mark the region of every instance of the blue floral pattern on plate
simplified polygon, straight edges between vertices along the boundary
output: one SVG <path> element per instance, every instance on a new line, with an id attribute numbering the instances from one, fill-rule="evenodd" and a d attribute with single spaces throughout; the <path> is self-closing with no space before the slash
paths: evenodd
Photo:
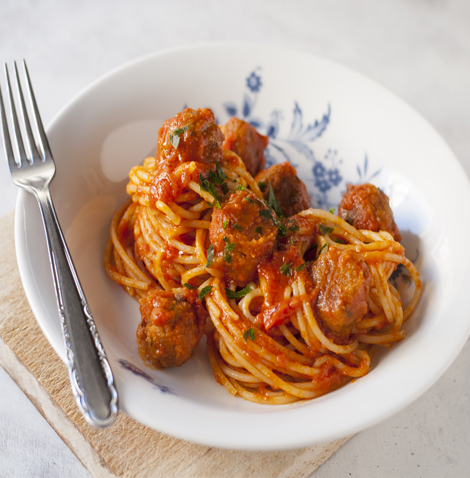
<path id="1" fill-rule="evenodd" d="M 346 183 L 341 169 L 342 159 L 339 159 L 338 151 L 333 148 L 329 148 L 322 159 L 318 159 L 312 143 L 324 134 L 330 124 L 332 110 L 330 104 L 326 104 L 324 115 L 319 119 L 315 119 L 305 124 L 302 107 L 295 101 L 294 103 L 290 130 L 287 136 L 280 136 L 281 122 L 285 119 L 282 110 L 273 109 L 268 119 L 263 119 L 257 116 L 255 111 L 258 98 L 263 86 L 261 74 L 261 67 L 256 67 L 246 78 L 246 87 L 241 104 L 231 101 L 223 103 L 224 112 L 230 117 L 235 115 L 248 122 L 269 138 L 269 144 L 266 150 L 267 166 L 287 160 L 296 168 L 295 154 L 300 154 L 306 158 L 311 165 L 310 169 L 311 173 L 310 177 L 302 177 L 311 194 L 314 206 L 325 209 L 338 206 L 332 198 L 332 192 L 342 193 L 346 188 Z M 368 182 L 379 174 L 379 169 L 369 175 L 367 154 L 365 156 L 364 163 L 356 167 L 358 175 L 357 181 L 351 181 L 349 177 L 347 182 L 358 183 Z"/>
<path id="2" fill-rule="evenodd" d="M 167 387 L 157 382 L 156 379 L 149 374 L 130 362 L 124 359 L 119 359 L 118 361 L 121 366 L 134 374 L 143 378 L 159 389 L 163 393 L 167 393 L 176 395 L 174 391 Z"/>

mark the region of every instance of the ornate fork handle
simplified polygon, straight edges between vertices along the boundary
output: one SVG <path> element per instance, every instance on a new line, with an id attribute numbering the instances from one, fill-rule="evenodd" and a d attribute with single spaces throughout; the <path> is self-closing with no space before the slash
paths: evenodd
<path id="1" fill-rule="evenodd" d="M 67 363 L 72 389 L 78 405 L 87 421 L 94 426 L 103 427 L 109 426 L 115 421 L 118 412 L 117 401 L 117 394 L 110 366 L 104 351 L 69 252 L 57 218 L 47 184 L 40 188 L 30 189 L 35 195 L 39 205 L 46 234 L 46 239 L 60 315 L 67 355 Z"/>

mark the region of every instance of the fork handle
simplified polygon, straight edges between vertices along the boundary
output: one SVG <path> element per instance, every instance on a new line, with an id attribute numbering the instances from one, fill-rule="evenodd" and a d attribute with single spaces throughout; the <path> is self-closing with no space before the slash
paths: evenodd
<path id="1" fill-rule="evenodd" d="M 91 424 L 100 427 L 106 427 L 114 423 L 118 413 L 117 398 L 117 393 L 112 372 L 81 286 L 57 218 L 48 186 L 35 191 L 39 205 L 45 230 L 50 261 L 66 350 L 67 363 L 72 389 L 77 403 L 86 420 Z"/>

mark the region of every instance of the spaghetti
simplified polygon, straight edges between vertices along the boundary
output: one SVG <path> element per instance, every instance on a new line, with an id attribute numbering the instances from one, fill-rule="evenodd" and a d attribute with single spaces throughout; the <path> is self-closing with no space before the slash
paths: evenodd
<path id="1" fill-rule="evenodd" d="M 186 110 L 164 124 L 160 131 L 157 158 L 146 158 L 142 166 L 132 168 L 126 191 L 132 198 L 114 213 L 104 259 L 106 272 L 132 296 L 143 303 L 150 294 L 168 294 L 198 306 L 204 317 L 207 352 L 217 382 L 225 386 L 230 393 L 258 403 L 281 404 L 318 397 L 366 374 L 369 370 L 373 344 L 389 347 L 404 338 L 403 324 L 410 318 L 420 299 L 421 283 L 416 267 L 405 257 L 403 246 L 388 232 L 359 230 L 332 213 L 317 209 L 306 209 L 287 219 L 276 213 L 277 204 L 265 201 L 259 184 L 247 171 L 242 160 L 234 152 L 213 146 L 213 137 L 198 137 L 201 116 L 212 125 L 216 121 L 204 110 Z M 388 280 L 399 264 L 407 268 L 415 285 L 413 298 L 404 309 L 398 292 Z M 170 333 L 165 327 L 165 319 L 159 318 L 141 338 L 140 353 L 152 364 L 154 333 Z M 330 296 L 340 294 L 339 306 Z M 354 320 L 342 319 L 355 314 Z M 344 260 L 347 267 L 337 265 Z M 349 269 L 347 278 L 341 276 Z"/>

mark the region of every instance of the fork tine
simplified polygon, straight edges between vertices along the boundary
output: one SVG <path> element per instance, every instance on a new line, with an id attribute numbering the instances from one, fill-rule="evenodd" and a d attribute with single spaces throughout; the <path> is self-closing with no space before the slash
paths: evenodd
<path id="1" fill-rule="evenodd" d="M 2 91 L 0 85 L 0 103 L 1 117 L 2 129 L 4 144 L 4 148 L 10 169 L 19 167 L 17 163 L 16 163 L 12 146 L 9 133 L 4 104 Z"/>
<path id="2" fill-rule="evenodd" d="M 42 155 L 36 144 L 34 136 L 32 132 L 31 123 L 26 107 L 22 88 L 19 76 L 17 65 L 15 60 L 14 64 L 16 77 L 17 89 L 18 89 L 20 106 L 27 137 L 27 141 L 31 152 L 33 162 L 36 160 L 40 160 Z"/>
<path id="3" fill-rule="evenodd" d="M 31 100 L 35 117 L 37 127 L 41 143 L 42 150 L 44 154 L 44 159 L 52 158 L 52 155 L 48 141 L 42 122 L 38 107 L 36 101 L 28 69 L 25 60 L 23 60 L 24 69 L 26 76 L 29 95 Z"/>
<path id="4" fill-rule="evenodd" d="M 7 64 L 5 64 L 5 74 L 7 82 L 7 93 L 9 98 L 11 115 L 13 119 L 12 129 L 13 129 L 12 133 L 10 136 L 10 140 L 16 143 L 19 153 L 19 166 L 21 167 L 23 161 L 27 159 L 21 132 L 19 125 L 18 120 L 16 109 L 11 86 L 10 78 L 8 70 Z"/>

